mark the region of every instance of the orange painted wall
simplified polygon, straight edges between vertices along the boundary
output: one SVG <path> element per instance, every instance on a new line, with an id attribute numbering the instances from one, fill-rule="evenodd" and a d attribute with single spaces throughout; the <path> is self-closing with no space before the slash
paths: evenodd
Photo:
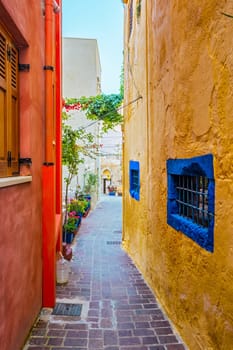
<path id="1" fill-rule="evenodd" d="M 20 45 L 27 43 L 28 47 L 20 48 L 20 63 L 30 64 L 30 72 L 19 72 L 20 82 L 20 157 L 32 157 L 32 182 L 8 187 L 0 188 L 0 320 L 0 330 L 1 350 L 20 350 L 30 329 L 41 308 L 42 300 L 42 225 L 41 221 L 42 213 L 42 180 L 41 176 L 43 157 L 44 80 L 44 19 L 42 11 L 42 2 L 37 0 L 21 0 L 0 0 L 0 19 L 3 12 L 9 32 L 13 31 L 17 42 Z"/>

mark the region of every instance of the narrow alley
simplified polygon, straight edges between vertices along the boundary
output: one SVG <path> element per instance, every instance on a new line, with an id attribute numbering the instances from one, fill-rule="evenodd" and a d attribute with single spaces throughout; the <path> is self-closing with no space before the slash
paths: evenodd
<path id="1" fill-rule="evenodd" d="M 76 239 L 73 245 L 73 257 L 71 263 L 71 269 L 68 284 L 57 286 L 57 303 L 79 304 L 81 309 L 81 316 L 64 316 L 52 315 L 52 309 L 43 309 L 23 350 L 91 350 L 185 350 L 185 346 L 175 331 L 134 264 L 121 247 L 122 221 L 121 223 L 122 197 L 104 196 L 101 200 L 94 211 L 84 218 Z"/>

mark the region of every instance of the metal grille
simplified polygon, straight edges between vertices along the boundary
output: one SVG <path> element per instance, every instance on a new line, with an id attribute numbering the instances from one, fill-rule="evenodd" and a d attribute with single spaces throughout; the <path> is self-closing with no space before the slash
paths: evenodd
<path id="1" fill-rule="evenodd" d="M 137 191 L 138 193 L 139 187 L 139 174 L 138 170 L 131 170 L 131 175 L 132 183 L 131 187 L 132 185 L 132 190 Z"/>
<path id="2" fill-rule="evenodd" d="M 72 316 L 80 316 L 81 314 L 82 308 L 82 304 L 75 304 L 61 303 L 57 303 L 55 306 L 55 307 L 52 312 L 52 315 Z"/>
<path id="3" fill-rule="evenodd" d="M 178 208 L 178 215 L 191 219 L 195 223 L 203 227 L 209 227 L 210 219 L 212 214 L 208 211 L 208 187 L 209 181 L 207 177 L 200 176 L 175 175 L 177 195 L 176 200 Z"/>

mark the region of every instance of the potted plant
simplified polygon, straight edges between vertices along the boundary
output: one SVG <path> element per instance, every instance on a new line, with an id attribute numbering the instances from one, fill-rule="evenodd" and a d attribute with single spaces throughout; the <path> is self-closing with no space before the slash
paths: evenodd
<path id="1" fill-rule="evenodd" d="M 72 243 L 72 242 L 74 238 L 75 232 L 77 228 L 76 219 L 74 217 L 70 217 L 68 216 L 66 223 L 64 224 L 64 228 L 63 235 L 64 233 L 63 241 L 64 241 L 69 244 Z"/>
<path id="2" fill-rule="evenodd" d="M 109 185 L 108 187 L 109 195 L 114 196 L 115 196 L 117 188 L 117 187 L 113 185 Z"/>
<path id="3" fill-rule="evenodd" d="M 75 214 L 82 216 L 85 211 L 85 209 L 88 203 L 87 202 L 84 198 L 82 199 L 73 199 L 71 200 L 69 205 L 68 207 L 68 211 L 73 211 L 77 213 Z"/>
<path id="4" fill-rule="evenodd" d="M 69 125 L 68 126 L 67 122 L 70 116 L 63 112 L 63 119 L 62 128 L 63 132 L 62 137 L 62 163 L 67 169 L 67 175 L 64 179 L 65 185 L 65 203 L 64 222 L 63 227 L 65 232 L 67 226 L 69 217 L 68 215 L 69 211 L 74 211 L 70 206 L 68 195 L 69 187 L 71 184 L 72 180 L 78 173 L 79 165 L 84 162 L 84 156 L 91 156 L 91 152 L 88 151 L 93 143 L 94 138 L 92 134 L 87 132 L 82 128 L 75 130 Z M 77 213 L 82 211 L 84 209 L 80 208 L 77 210 Z"/>
<path id="5" fill-rule="evenodd" d="M 76 230 L 77 232 L 77 228 L 80 226 L 81 222 L 81 215 L 76 213 L 76 211 L 71 211 L 68 213 L 68 217 L 70 218 L 74 218 L 75 220 Z"/>

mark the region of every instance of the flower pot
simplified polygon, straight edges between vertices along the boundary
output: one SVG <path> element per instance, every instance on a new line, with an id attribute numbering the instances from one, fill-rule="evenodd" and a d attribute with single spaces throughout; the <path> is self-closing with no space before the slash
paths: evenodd
<path id="1" fill-rule="evenodd" d="M 73 254 L 71 246 L 66 243 L 63 243 L 62 246 L 62 255 L 64 258 L 65 259 L 69 261 L 72 259 Z"/>
<path id="2" fill-rule="evenodd" d="M 115 196 L 115 192 L 109 192 L 110 197 L 111 196 Z"/>
<path id="3" fill-rule="evenodd" d="M 74 233 L 72 232 L 65 232 L 63 240 L 63 242 L 65 242 L 69 244 L 71 244 L 74 238 Z"/>

